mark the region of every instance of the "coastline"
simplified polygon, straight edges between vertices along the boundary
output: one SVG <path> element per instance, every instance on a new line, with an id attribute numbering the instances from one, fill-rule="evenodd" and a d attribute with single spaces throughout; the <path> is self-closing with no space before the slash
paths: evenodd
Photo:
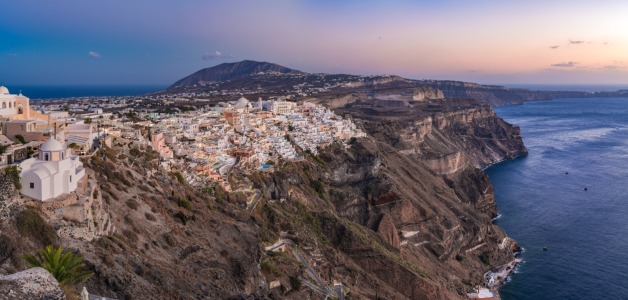
<path id="1" fill-rule="evenodd" d="M 523 155 L 517 155 L 511 158 L 505 159 L 500 160 L 490 164 L 480 170 L 484 171 L 500 163 L 508 161 L 513 160 L 519 157 L 527 156 L 527 154 Z"/>
<path id="2" fill-rule="evenodd" d="M 501 299 L 501 296 L 499 294 L 499 289 L 507 280 L 515 270 L 519 264 L 523 263 L 523 259 L 517 258 L 517 254 L 513 254 L 514 258 L 513 260 L 506 264 L 498 266 L 492 269 L 485 273 L 483 277 L 484 277 L 486 281 L 485 285 L 490 291 L 493 295 L 495 299 Z M 484 171 L 496 165 L 506 161 L 513 160 L 519 157 L 525 155 L 517 155 L 513 157 L 508 159 L 503 159 L 499 161 L 492 163 L 485 167 L 480 170 Z M 492 222 L 502 217 L 499 213 L 496 217 L 492 218 L 491 222 Z"/>
<path id="3" fill-rule="evenodd" d="M 499 289 L 507 280 L 510 275 L 514 272 L 516 268 L 519 264 L 523 263 L 523 259 L 518 258 L 514 257 L 516 258 L 504 265 L 493 268 L 497 271 L 495 273 L 491 270 L 485 273 L 484 277 L 487 281 L 487 286 L 491 292 L 492 292 L 496 299 L 500 299 L 499 293 Z"/>

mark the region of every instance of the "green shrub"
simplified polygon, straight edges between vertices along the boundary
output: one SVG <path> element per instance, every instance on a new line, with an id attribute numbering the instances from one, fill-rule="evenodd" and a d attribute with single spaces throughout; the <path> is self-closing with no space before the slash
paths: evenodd
<path id="1" fill-rule="evenodd" d="M 192 208 L 192 206 L 190 202 L 185 200 L 179 199 L 178 201 L 178 205 L 179 207 L 183 207 L 189 210 L 193 209 Z"/>
<path id="2" fill-rule="evenodd" d="M 99 190 L 95 189 L 93 194 L 93 198 L 96 199 L 98 199 L 98 191 Z"/>
<path id="3" fill-rule="evenodd" d="M 57 245 L 58 237 L 55 229 L 51 225 L 47 224 L 37 211 L 30 209 L 24 211 L 18 216 L 17 221 L 17 227 L 18 231 L 22 236 L 27 237 L 32 237 L 41 242 L 44 246 L 53 245 Z"/>
<path id="4" fill-rule="evenodd" d="M 268 160 L 266 163 L 266 165 L 275 165 L 275 162 L 271 160 Z"/>
<path id="5" fill-rule="evenodd" d="M 469 286 L 472 286 L 472 283 L 464 279 L 462 279 L 462 283 Z"/>
<path id="6" fill-rule="evenodd" d="M 281 277 L 282 275 L 281 271 L 279 269 L 272 265 L 268 262 L 262 262 L 260 265 L 261 269 L 263 269 L 268 271 L 273 274 L 277 277 Z"/>
<path id="7" fill-rule="evenodd" d="M 179 213 L 178 211 L 176 215 L 175 213 L 175 217 L 180 219 L 182 221 L 183 225 L 186 225 L 187 224 L 187 220 L 188 220 L 186 215 L 183 212 L 179 211 Z"/>
<path id="8" fill-rule="evenodd" d="M 216 209 L 215 208 L 210 205 L 212 204 L 207 204 L 207 208 L 211 211 L 215 211 Z"/>
<path id="9" fill-rule="evenodd" d="M 224 201 L 220 195 L 220 194 L 217 193 L 215 194 L 216 202 L 220 204 L 224 204 Z"/>
<path id="10" fill-rule="evenodd" d="M 111 237 L 107 236 L 102 236 L 97 242 L 97 244 L 108 252 L 116 254 L 120 253 L 120 251 L 116 245 Z"/>
<path id="11" fill-rule="evenodd" d="M 142 153 L 139 149 L 135 148 L 133 148 L 130 150 L 130 154 L 134 156 L 134 157 L 138 157 L 143 154 Z"/>
<path id="12" fill-rule="evenodd" d="M 173 174 L 182 185 L 186 185 L 185 179 L 184 178 L 181 173 L 177 171 L 178 172 L 174 172 Z M 174 194 L 174 191 L 173 192 Z"/>
<path id="13" fill-rule="evenodd" d="M 128 207 L 134 210 L 137 210 L 139 206 L 139 204 L 136 200 L 132 199 L 129 199 L 126 203 Z"/>
<path id="14" fill-rule="evenodd" d="M 490 258 L 489 254 L 487 253 L 485 253 L 480 256 L 481 261 L 487 266 L 490 266 L 491 265 Z"/>
<path id="15" fill-rule="evenodd" d="M 353 137 L 350 139 L 350 144 L 355 144 L 357 140 L 357 138 Z"/>
<path id="16" fill-rule="evenodd" d="M 16 135 L 15 138 L 19 140 L 20 143 L 25 144 L 26 144 L 24 137 L 21 135 Z"/>
<path id="17" fill-rule="evenodd" d="M 365 197 L 368 197 L 372 192 L 374 188 L 373 185 L 368 185 L 365 189 L 364 194 L 365 192 Z"/>
<path id="18" fill-rule="evenodd" d="M 151 221 L 155 221 L 156 219 L 154 215 L 150 213 L 146 212 L 148 213 L 145 213 L 145 216 L 147 220 Z"/>
<path id="19" fill-rule="evenodd" d="M 464 257 L 460 255 L 456 255 L 455 259 L 458 261 L 463 261 L 464 259 Z"/>
<path id="20" fill-rule="evenodd" d="M 21 190 L 22 186 L 20 181 L 20 177 L 21 169 L 17 166 L 10 166 L 5 168 L 5 173 L 7 177 L 13 181 L 14 185 L 17 190 Z"/>
<path id="21" fill-rule="evenodd" d="M 316 191 L 318 195 L 321 199 L 325 199 L 325 191 L 324 186 L 320 181 L 316 180 L 312 181 L 311 180 L 310 186 Z"/>
<path id="22" fill-rule="evenodd" d="M 176 239 L 169 233 L 165 233 L 162 235 L 164 238 L 164 239 L 169 246 L 174 247 L 177 243 Z"/>
<path id="23" fill-rule="evenodd" d="M 302 285 L 301 279 L 296 276 L 292 277 L 290 277 L 290 282 L 294 290 L 299 291 L 301 289 Z"/>

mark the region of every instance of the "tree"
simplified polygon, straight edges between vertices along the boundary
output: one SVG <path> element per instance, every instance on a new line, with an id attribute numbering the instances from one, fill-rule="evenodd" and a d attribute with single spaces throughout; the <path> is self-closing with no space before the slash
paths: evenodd
<path id="1" fill-rule="evenodd" d="M 60 245 L 58 249 L 54 249 L 52 245 L 48 245 L 45 249 L 41 249 L 36 252 L 37 256 L 30 254 L 25 254 L 21 257 L 29 263 L 28 268 L 38 267 L 42 267 L 51 273 L 59 283 L 62 286 L 76 285 L 85 281 L 95 273 L 91 272 L 81 272 L 81 270 L 85 265 L 81 263 L 84 257 L 82 254 L 75 255 L 71 252 L 67 252 L 62 256 L 63 247 Z"/>
<path id="2" fill-rule="evenodd" d="M 20 143 L 25 144 L 26 144 L 24 137 L 21 135 L 16 135 L 15 138 L 19 140 Z"/>
<path id="3" fill-rule="evenodd" d="M 92 123 L 92 119 L 90 118 L 86 118 L 88 119 L 85 119 L 84 123 L 87 124 L 91 124 Z"/>
<path id="4" fill-rule="evenodd" d="M 64 111 L 67 111 L 65 112 L 69 111 L 69 106 L 67 105 L 64 106 Z"/>
<path id="5" fill-rule="evenodd" d="M 102 119 L 104 118 L 103 115 L 100 115 L 99 118 Z"/>

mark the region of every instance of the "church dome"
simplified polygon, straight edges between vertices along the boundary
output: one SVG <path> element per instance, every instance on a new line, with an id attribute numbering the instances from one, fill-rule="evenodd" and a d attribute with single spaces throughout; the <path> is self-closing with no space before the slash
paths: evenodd
<path id="1" fill-rule="evenodd" d="M 243 97 L 238 100 L 236 106 L 235 104 L 235 108 L 246 108 L 249 103 L 249 101 L 245 98 Z"/>
<path id="2" fill-rule="evenodd" d="M 9 90 L 5 87 L 3 86 L 4 85 L 0 86 L 0 94 L 9 94 Z"/>
<path id="3" fill-rule="evenodd" d="M 39 149 L 41 151 L 63 151 L 63 147 L 61 143 L 55 139 L 51 138 L 44 142 Z"/>

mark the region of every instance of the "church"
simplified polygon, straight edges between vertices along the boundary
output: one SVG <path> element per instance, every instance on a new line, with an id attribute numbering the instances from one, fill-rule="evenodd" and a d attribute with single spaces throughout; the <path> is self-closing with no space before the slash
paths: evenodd
<path id="1" fill-rule="evenodd" d="M 71 154 L 71 149 L 66 149 L 60 142 L 53 138 L 44 142 L 39 149 L 39 156 L 25 160 L 20 164 L 21 170 L 21 180 L 22 188 L 21 193 L 27 196 L 44 201 L 57 197 L 65 193 L 69 193 L 77 189 L 77 184 L 85 175 L 85 170 L 78 156 Z"/>
<path id="2" fill-rule="evenodd" d="M 7 88 L 0 84 L 0 117 L 7 117 L 13 119 L 21 119 L 30 120 L 30 112 L 29 99 L 20 93 L 19 95 L 11 94 Z"/>

